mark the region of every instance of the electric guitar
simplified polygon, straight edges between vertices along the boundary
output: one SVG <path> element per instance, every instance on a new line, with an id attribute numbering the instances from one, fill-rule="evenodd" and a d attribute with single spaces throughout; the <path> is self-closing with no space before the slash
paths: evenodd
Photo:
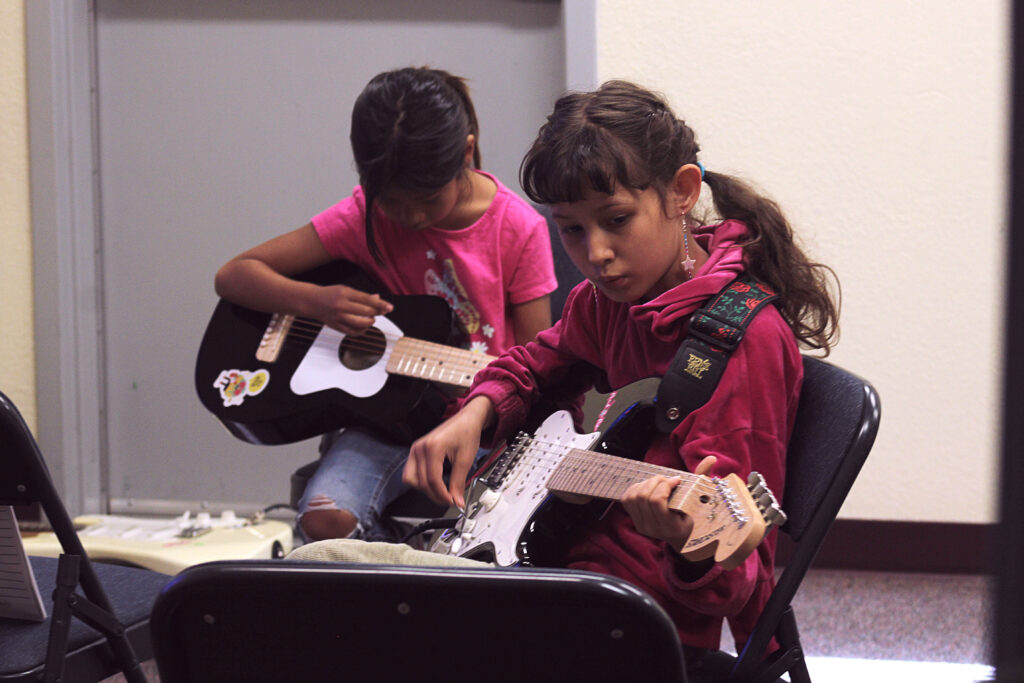
<path id="1" fill-rule="evenodd" d="M 253 444 L 285 444 L 316 436 L 341 427 L 359 423 L 379 430 L 400 442 L 410 442 L 438 423 L 447 403 L 436 384 L 467 388 L 478 370 L 494 357 L 446 345 L 452 336 L 452 312 L 443 298 L 428 295 L 390 296 L 352 264 L 337 260 L 295 278 L 319 284 L 343 284 L 366 292 L 382 294 L 395 308 L 388 316 L 378 316 L 372 328 L 358 337 L 350 337 L 319 322 L 290 315 L 261 313 L 221 300 L 216 306 L 199 348 L 194 382 L 201 402 L 236 437 Z"/>
<path id="2" fill-rule="evenodd" d="M 278 520 L 237 518 L 232 512 L 225 512 L 216 518 L 204 513 L 193 516 L 187 513 L 175 518 L 140 518 L 111 515 L 88 515 L 76 517 L 73 522 L 83 547 L 92 559 L 142 567 L 172 576 L 189 566 L 210 561 L 234 559 L 270 559 L 281 558 L 293 549 L 293 531 L 290 525 Z M 31 556 L 58 557 L 64 551 L 53 531 L 24 528 L 20 530 L 26 553 Z"/>
<path id="3" fill-rule="evenodd" d="M 547 418 L 534 433 L 522 432 L 492 459 L 467 487 L 466 510 L 453 528 L 435 535 L 429 549 L 435 552 L 491 561 L 500 566 L 555 564 L 574 526 L 605 511 L 609 500 L 619 500 L 629 486 L 655 475 L 680 476 L 682 480 L 670 497 L 669 507 L 691 517 L 694 529 L 681 554 L 693 562 L 711 557 L 726 569 L 735 568 L 754 550 L 774 524 L 784 524 L 786 517 L 759 473 L 753 472 L 746 484 L 734 473 L 722 479 L 697 475 L 611 454 L 607 451 L 629 452 L 641 458 L 654 435 L 653 403 L 648 397 L 631 403 L 613 394 L 599 423 L 610 426 L 586 435 L 576 432 L 569 412 L 559 411 Z M 658 378 L 637 381 L 619 393 L 650 397 L 656 395 Z M 573 505 L 557 498 L 556 493 L 580 495 L 599 499 L 586 505 Z"/>

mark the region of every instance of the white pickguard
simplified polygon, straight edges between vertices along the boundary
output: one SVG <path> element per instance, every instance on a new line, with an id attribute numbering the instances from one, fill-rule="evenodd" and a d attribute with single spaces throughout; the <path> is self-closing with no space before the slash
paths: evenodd
<path id="1" fill-rule="evenodd" d="M 462 519 L 456 529 L 462 532 L 449 547 L 433 547 L 433 551 L 456 555 L 470 555 L 482 546 L 491 544 L 497 565 L 508 566 L 519 563 L 516 546 L 525 526 L 549 494 L 546 484 L 551 473 L 566 454 L 573 448 L 588 449 L 597 441 L 601 433 L 580 434 L 574 429 L 571 415 L 566 411 L 559 411 L 548 417 L 534 434 L 531 442 L 497 490 L 486 490 L 477 501 L 480 509 L 468 519 Z"/>
<path id="2" fill-rule="evenodd" d="M 386 370 L 387 361 L 395 343 L 403 334 L 397 326 L 384 316 L 376 316 L 374 326 L 383 333 L 386 343 L 386 349 L 376 364 L 364 369 L 351 369 L 342 364 L 339 357 L 339 350 L 346 335 L 334 329 L 324 325 L 291 377 L 290 388 L 296 395 L 304 395 L 332 388 L 339 389 L 357 398 L 366 398 L 379 392 L 384 386 L 389 376 Z"/>

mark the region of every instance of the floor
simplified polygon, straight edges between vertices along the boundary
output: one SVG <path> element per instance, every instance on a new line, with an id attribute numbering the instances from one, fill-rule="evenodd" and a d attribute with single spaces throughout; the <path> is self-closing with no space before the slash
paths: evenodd
<path id="1" fill-rule="evenodd" d="M 991 643 L 990 604 L 991 579 L 979 576 L 908 574 L 816 570 L 808 573 L 793 604 L 812 680 L 825 683 L 911 681 L 928 681 L 932 683 L 971 683 L 994 679 L 994 671 L 989 664 Z"/>

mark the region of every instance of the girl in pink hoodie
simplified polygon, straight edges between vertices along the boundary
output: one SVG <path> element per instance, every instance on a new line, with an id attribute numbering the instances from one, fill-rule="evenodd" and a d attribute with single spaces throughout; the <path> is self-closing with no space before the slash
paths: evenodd
<path id="1" fill-rule="evenodd" d="M 755 317 L 731 357 L 711 399 L 677 423 L 671 434 L 657 434 L 643 459 L 648 463 L 720 477 L 759 471 L 779 499 L 783 493 L 785 458 L 802 382 L 801 345 L 827 353 L 837 333 L 838 307 L 829 288 L 830 268 L 810 261 L 794 242 L 792 230 L 776 204 L 733 177 L 703 169 L 692 129 L 676 117 L 662 98 L 629 82 L 608 82 L 594 92 L 568 94 L 560 98 L 521 166 L 522 185 L 532 200 L 550 206 L 565 249 L 587 280 L 571 292 L 560 321 L 528 345 L 514 347 L 479 373 L 459 412 L 414 444 L 403 477 L 438 501 L 462 505 L 466 476 L 482 438 L 497 442 L 513 434 L 538 399 L 597 386 L 615 390 L 640 379 L 663 376 L 687 333 L 691 314 L 743 273 L 777 293 L 778 300 Z M 729 620 L 738 648 L 743 646 L 772 588 L 775 535 L 769 535 L 743 563 L 728 571 L 710 561 L 691 562 L 679 554 L 692 530 L 692 519 L 668 508 L 668 498 L 680 478 L 657 476 L 631 486 L 610 513 L 589 523 L 570 545 L 560 565 L 619 576 L 648 591 L 672 617 L 690 654 L 719 646 L 723 618 Z M 711 190 L 716 220 L 700 222 L 694 209 L 705 185 Z M 445 460 L 452 462 L 449 482 L 441 476 Z"/>

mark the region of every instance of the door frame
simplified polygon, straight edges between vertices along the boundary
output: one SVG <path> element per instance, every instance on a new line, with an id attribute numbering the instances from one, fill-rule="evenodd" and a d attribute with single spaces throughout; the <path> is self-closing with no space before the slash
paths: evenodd
<path id="1" fill-rule="evenodd" d="M 25 3 L 26 52 L 33 257 L 34 318 L 37 412 L 37 439 L 59 491 L 71 513 L 105 511 L 106 483 L 102 333 L 103 300 L 99 243 L 99 204 L 96 153 L 94 0 L 46 0 Z"/>
<path id="2" fill-rule="evenodd" d="M 104 305 L 96 92 L 96 0 L 34 0 L 25 4 L 33 258 L 34 320 L 38 441 L 65 504 L 73 514 L 109 512 L 104 345 Z M 596 85 L 596 0 L 562 0 L 567 83 L 570 88 L 587 89 Z"/>

